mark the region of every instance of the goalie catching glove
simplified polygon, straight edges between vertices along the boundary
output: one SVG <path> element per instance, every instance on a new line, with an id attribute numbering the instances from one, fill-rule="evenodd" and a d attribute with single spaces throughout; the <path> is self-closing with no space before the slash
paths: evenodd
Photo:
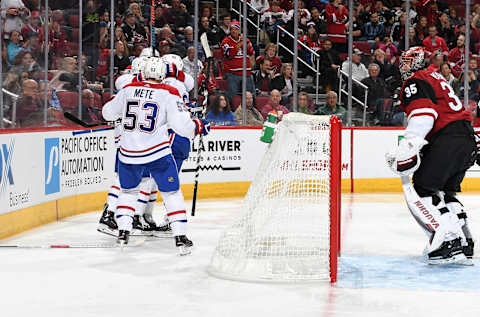
<path id="1" fill-rule="evenodd" d="M 419 168 L 421 159 L 419 154 L 422 147 L 429 143 L 421 137 L 411 134 L 407 134 L 404 138 L 401 139 L 398 146 L 396 150 L 385 154 L 387 164 L 393 172 L 401 176 L 408 176 L 412 174 Z"/>
<path id="2" fill-rule="evenodd" d="M 195 118 L 191 120 L 195 123 L 195 136 L 199 135 L 208 135 L 210 131 L 210 123 L 207 121 L 208 120 Z"/>

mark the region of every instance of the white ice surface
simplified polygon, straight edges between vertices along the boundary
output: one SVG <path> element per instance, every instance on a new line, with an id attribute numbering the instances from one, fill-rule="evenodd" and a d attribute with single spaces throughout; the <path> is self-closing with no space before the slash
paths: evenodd
<path id="1" fill-rule="evenodd" d="M 340 262 L 338 283 L 333 287 L 327 283 L 305 284 L 273 284 L 245 283 L 218 279 L 207 274 L 206 269 L 220 233 L 240 206 L 240 199 L 199 201 L 197 216 L 189 219 L 189 236 L 197 247 L 190 257 L 177 257 L 172 239 L 149 241 L 140 246 L 126 249 L 123 253 L 118 249 L 0 249 L 0 316 L 4 317 L 129 316 L 182 316 L 275 316 L 376 316 L 469 317 L 480 316 L 480 261 L 473 267 L 431 267 L 423 263 L 421 254 L 426 243 L 426 236 L 410 215 L 400 194 L 358 194 L 343 196 L 342 256 Z M 95 231 L 99 212 L 74 217 L 30 231 L 0 242 L 2 244 L 45 244 L 107 242 L 112 239 Z M 480 202 L 478 195 L 462 195 L 461 198 L 467 208 L 476 241 L 480 233 Z"/>

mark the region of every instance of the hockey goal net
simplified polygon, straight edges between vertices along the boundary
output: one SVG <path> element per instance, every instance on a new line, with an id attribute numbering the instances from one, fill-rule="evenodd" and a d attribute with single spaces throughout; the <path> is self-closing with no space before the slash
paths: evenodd
<path id="1" fill-rule="evenodd" d="M 224 231 L 214 252 L 208 271 L 215 276 L 230 279 L 253 281 L 270 281 L 274 282 L 324 280 L 336 281 L 340 233 L 341 143 L 341 124 L 336 116 L 315 116 L 296 113 L 286 114 L 277 127 L 274 140 L 264 156 L 256 176 L 249 189 L 244 201 L 242 210 L 231 226 Z"/>

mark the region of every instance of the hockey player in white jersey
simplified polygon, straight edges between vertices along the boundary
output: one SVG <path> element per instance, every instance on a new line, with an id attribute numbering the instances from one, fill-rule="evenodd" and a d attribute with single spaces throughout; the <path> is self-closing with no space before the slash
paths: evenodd
<path id="1" fill-rule="evenodd" d="M 117 94 L 114 99 L 105 105 L 102 110 L 103 117 L 110 122 L 122 118 L 124 132 L 120 141 L 119 162 L 119 172 L 121 188 L 116 214 L 119 231 L 118 242 L 122 244 L 128 243 L 142 175 L 146 169 L 155 180 L 164 202 L 175 239 L 176 246 L 180 249 L 181 254 L 188 254 L 193 244 L 186 236 L 187 223 L 186 206 L 179 185 L 179 179 L 175 161 L 172 155 L 167 131 L 169 127 L 179 134 L 186 137 L 191 138 L 199 134 L 207 135 L 210 128 L 207 121 L 196 119 L 192 120 L 177 89 L 160 83 L 166 76 L 166 65 L 158 58 L 150 58 L 147 62 L 144 73 L 145 81 L 128 85 Z"/>
<path id="2" fill-rule="evenodd" d="M 117 235 L 117 225 L 114 216 L 117 204 L 118 197 L 120 190 L 120 185 L 118 173 L 118 157 L 119 143 L 122 131 L 121 122 L 116 122 L 114 131 L 115 145 L 117 149 L 115 164 L 115 171 L 113 183 L 110 188 L 107 197 L 107 201 L 105 205 L 99 221 L 99 225 L 97 229 L 99 232 L 111 235 Z M 118 77 L 115 83 L 115 89 L 120 90 L 130 83 L 141 81 L 141 74 L 148 57 L 140 57 L 133 60 L 130 72 L 124 74 Z"/>

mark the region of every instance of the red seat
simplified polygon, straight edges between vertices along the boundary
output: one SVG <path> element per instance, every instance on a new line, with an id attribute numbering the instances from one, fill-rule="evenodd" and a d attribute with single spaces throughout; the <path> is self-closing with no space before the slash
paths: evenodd
<path id="1" fill-rule="evenodd" d="M 234 96 L 232 99 L 232 111 L 235 111 L 242 102 L 242 96 Z"/>
<path id="2" fill-rule="evenodd" d="M 353 43 L 353 47 L 359 49 L 363 53 L 369 55 L 371 55 L 371 48 L 370 44 L 366 41 L 354 41 Z"/>
<path id="3" fill-rule="evenodd" d="M 256 105 L 257 109 L 261 112 L 265 105 L 266 104 L 268 103 L 269 99 L 269 97 L 265 96 L 259 96 L 257 97 L 256 98 Z"/>
<path id="4" fill-rule="evenodd" d="M 72 41 L 78 43 L 79 37 L 79 29 L 77 28 L 73 29 L 72 29 L 71 33 L 72 39 Z"/>
<path id="5" fill-rule="evenodd" d="M 66 55 L 71 56 L 78 56 L 79 51 L 78 53 L 79 46 L 78 42 L 67 42 L 65 46 L 65 51 Z"/>
<path id="6" fill-rule="evenodd" d="M 79 26 L 79 15 L 72 15 L 70 16 L 69 17 L 69 24 L 71 27 L 78 28 Z"/>
<path id="7" fill-rule="evenodd" d="M 222 90 L 226 91 L 227 89 L 227 81 L 224 79 L 216 79 L 218 85 L 220 90 Z"/>
<path id="8" fill-rule="evenodd" d="M 64 91 L 56 92 L 59 99 L 61 107 L 65 109 L 66 110 L 73 110 L 78 109 L 78 93 L 76 92 Z"/>
<path id="9" fill-rule="evenodd" d="M 348 56 L 348 54 L 346 53 L 339 53 L 339 57 L 342 62 L 346 60 Z"/>

